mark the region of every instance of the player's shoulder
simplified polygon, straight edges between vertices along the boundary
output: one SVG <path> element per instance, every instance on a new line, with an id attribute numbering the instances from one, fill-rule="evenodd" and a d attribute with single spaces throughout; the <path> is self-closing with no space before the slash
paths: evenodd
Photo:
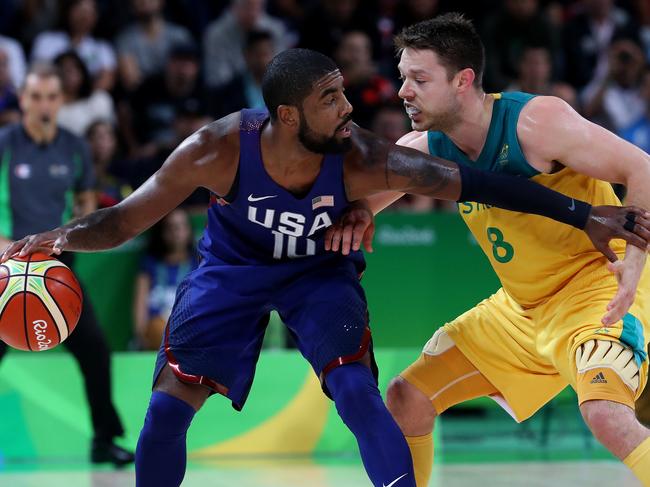
<path id="1" fill-rule="evenodd" d="M 406 134 L 399 139 L 395 144 L 398 145 L 407 147 L 419 150 L 423 152 L 428 152 L 429 138 L 429 132 L 423 132 L 413 131 Z"/>
<path id="2" fill-rule="evenodd" d="M 235 147 L 239 148 L 239 136 L 241 121 L 241 112 L 236 112 L 225 116 L 210 123 L 205 126 L 196 133 L 205 143 L 214 144 L 222 148 Z"/>
<path id="3" fill-rule="evenodd" d="M 241 117 L 239 113 L 233 113 L 209 123 L 192 134 L 179 145 L 175 152 L 176 156 L 175 160 L 188 161 L 195 165 L 205 169 L 209 172 L 225 170 L 229 167 L 237 163 L 239 156 L 239 134 Z"/>
<path id="4" fill-rule="evenodd" d="M 532 117 L 539 122 L 544 122 L 553 123 L 562 117 L 575 114 L 575 110 L 565 101 L 558 97 L 554 96 L 535 96 L 528 101 L 523 107 L 521 111 L 520 120 L 524 123 Z"/>

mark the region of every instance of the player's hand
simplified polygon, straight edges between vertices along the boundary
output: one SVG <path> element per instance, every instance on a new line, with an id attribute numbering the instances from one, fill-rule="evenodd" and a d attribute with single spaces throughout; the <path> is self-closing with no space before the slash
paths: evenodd
<path id="1" fill-rule="evenodd" d="M 615 296 L 610 302 L 607 307 L 607 312 L 601 321 L 605 325 L 611 325 L 623 318 L 635 300 L 637 287 L 640 278 L 645 266 L 647 253 L 634 247 L 628 247 L 624 261 L 619 260 L 615 262 L 611 262 L 607 264 L 608 269 L 615 274 L 618 282 L 618 290 Z"/>
<path id="2" fill-rule="evenodd" d="M 61 229 L 57 229 L 50 231 L 34 235 L 27 236 L 10 244 L 0 256 L 0 263 L 4 263 L 9 259 L 16 256 L 24 257 L 24 256 L 39 252 L 48 255 L 59 255 L 64 249 L 67 239 L 67 232 Z"/>
<path id="3" fill-rule="evenodd" d="M 584 230 L 592 241 L 596 249 L 602 253 L 612 262 L 618 261 L 618 257 L 609 246 L 609 241 L 617 238 L 626 240 L 630 244 L 647 251 L 650 240 L 650 212 L 637 207 L 595 206 L 591 210 Z"/>
<path id="4" fill-rule="evenodd" d="M 337 252 L 340 250 L 343 255 L 348 255 L 351 250 L 355 251 L 359 250 L 362 243 L 366 251 L 372 252 L 372 242 L 374 235 L 375 227 L 373 214 L 369 207 L 362 201 L 357 201 L 352 204 L 341 217 L 340 220 L 328 228 L 325 235 L 325 250 Z"/>

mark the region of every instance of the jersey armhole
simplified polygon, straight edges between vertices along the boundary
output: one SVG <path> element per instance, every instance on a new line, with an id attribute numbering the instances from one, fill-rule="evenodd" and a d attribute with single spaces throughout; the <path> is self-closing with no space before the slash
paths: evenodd
<path id="1" fill-rule="evenodd" d="M 240 164 L 238 164 L 236 175 L 232 185 L 227 194 L 221 197 L 224 200 L 229 203 L 233 203 L 237 196 L 239 187 L 240 171 Z"/>

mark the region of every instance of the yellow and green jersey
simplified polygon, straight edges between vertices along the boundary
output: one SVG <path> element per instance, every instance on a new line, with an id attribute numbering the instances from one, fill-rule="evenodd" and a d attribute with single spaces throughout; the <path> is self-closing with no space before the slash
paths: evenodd
<path id="1" fill-rule="evenodd" d="M 532 307 L 546 301 L 575 277 L 596 273 L 608 274 L 602 255 L 594 246 L 583 231 L 541 216 L 509 211 L 473 202 L 461 202 L 458 206 L 460 214 L 490 261 L 506 292 L 523 307 Z M 621 205 L 610 184 L 578 173 L 566 167 L 554 174 L 542 174 L 530 165 L 523 154 L 516 134 L 519 115 L 524 106 L 534 95 L 516 92 L 490 95 L 494 97 L 492 117 L 485 144 L 477 160 L 473 162 L 442 132 L 428 132 L 428 142 L 430 154 L 488 171 L 502 172 L 527 178 L 570 197 L 588 202 L 593 205 Z M 624 241 L 614 241 L 610 244 L 616 253 L 621 254 L 626 250 Z"/>

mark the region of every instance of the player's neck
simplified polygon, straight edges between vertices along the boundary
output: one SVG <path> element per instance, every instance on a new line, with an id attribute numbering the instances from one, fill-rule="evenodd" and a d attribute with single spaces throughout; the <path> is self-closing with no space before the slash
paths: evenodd
<path id="1" fill-rule="evenodd" d="M 51 124 L 29 123 L 26 119 L 23 122 L 23 127 L 30 138 L 37 144 L 47 144 L 53 141 L 57 133 L 57 127 L 55 123 Z"/>
<path id="2" fill-rule="evenodd" d="M 263 132 L 261 139 L 261 148 L 263 156 L 263 164 L 269 170 L 286 175 L 297 172 L 309 172 L 309 169 L 315 169 L 320 167 L 323 159 L 323 155 L 309 151 L 300 144 L 296 143 L 295 136 L 285 133 L 281 130 L 275 129 L 268 123 Z"/>
<path id="3" fill-rule="evenodd" d="M 477 160 L 485 144 L 491 121 L 494 99 L 492 96 L 486 94 L 482 92 L 469 95 L 463 104 L 458 121 L 445 133 L 454 143 L 459 148 L 472 160 Z"/>

